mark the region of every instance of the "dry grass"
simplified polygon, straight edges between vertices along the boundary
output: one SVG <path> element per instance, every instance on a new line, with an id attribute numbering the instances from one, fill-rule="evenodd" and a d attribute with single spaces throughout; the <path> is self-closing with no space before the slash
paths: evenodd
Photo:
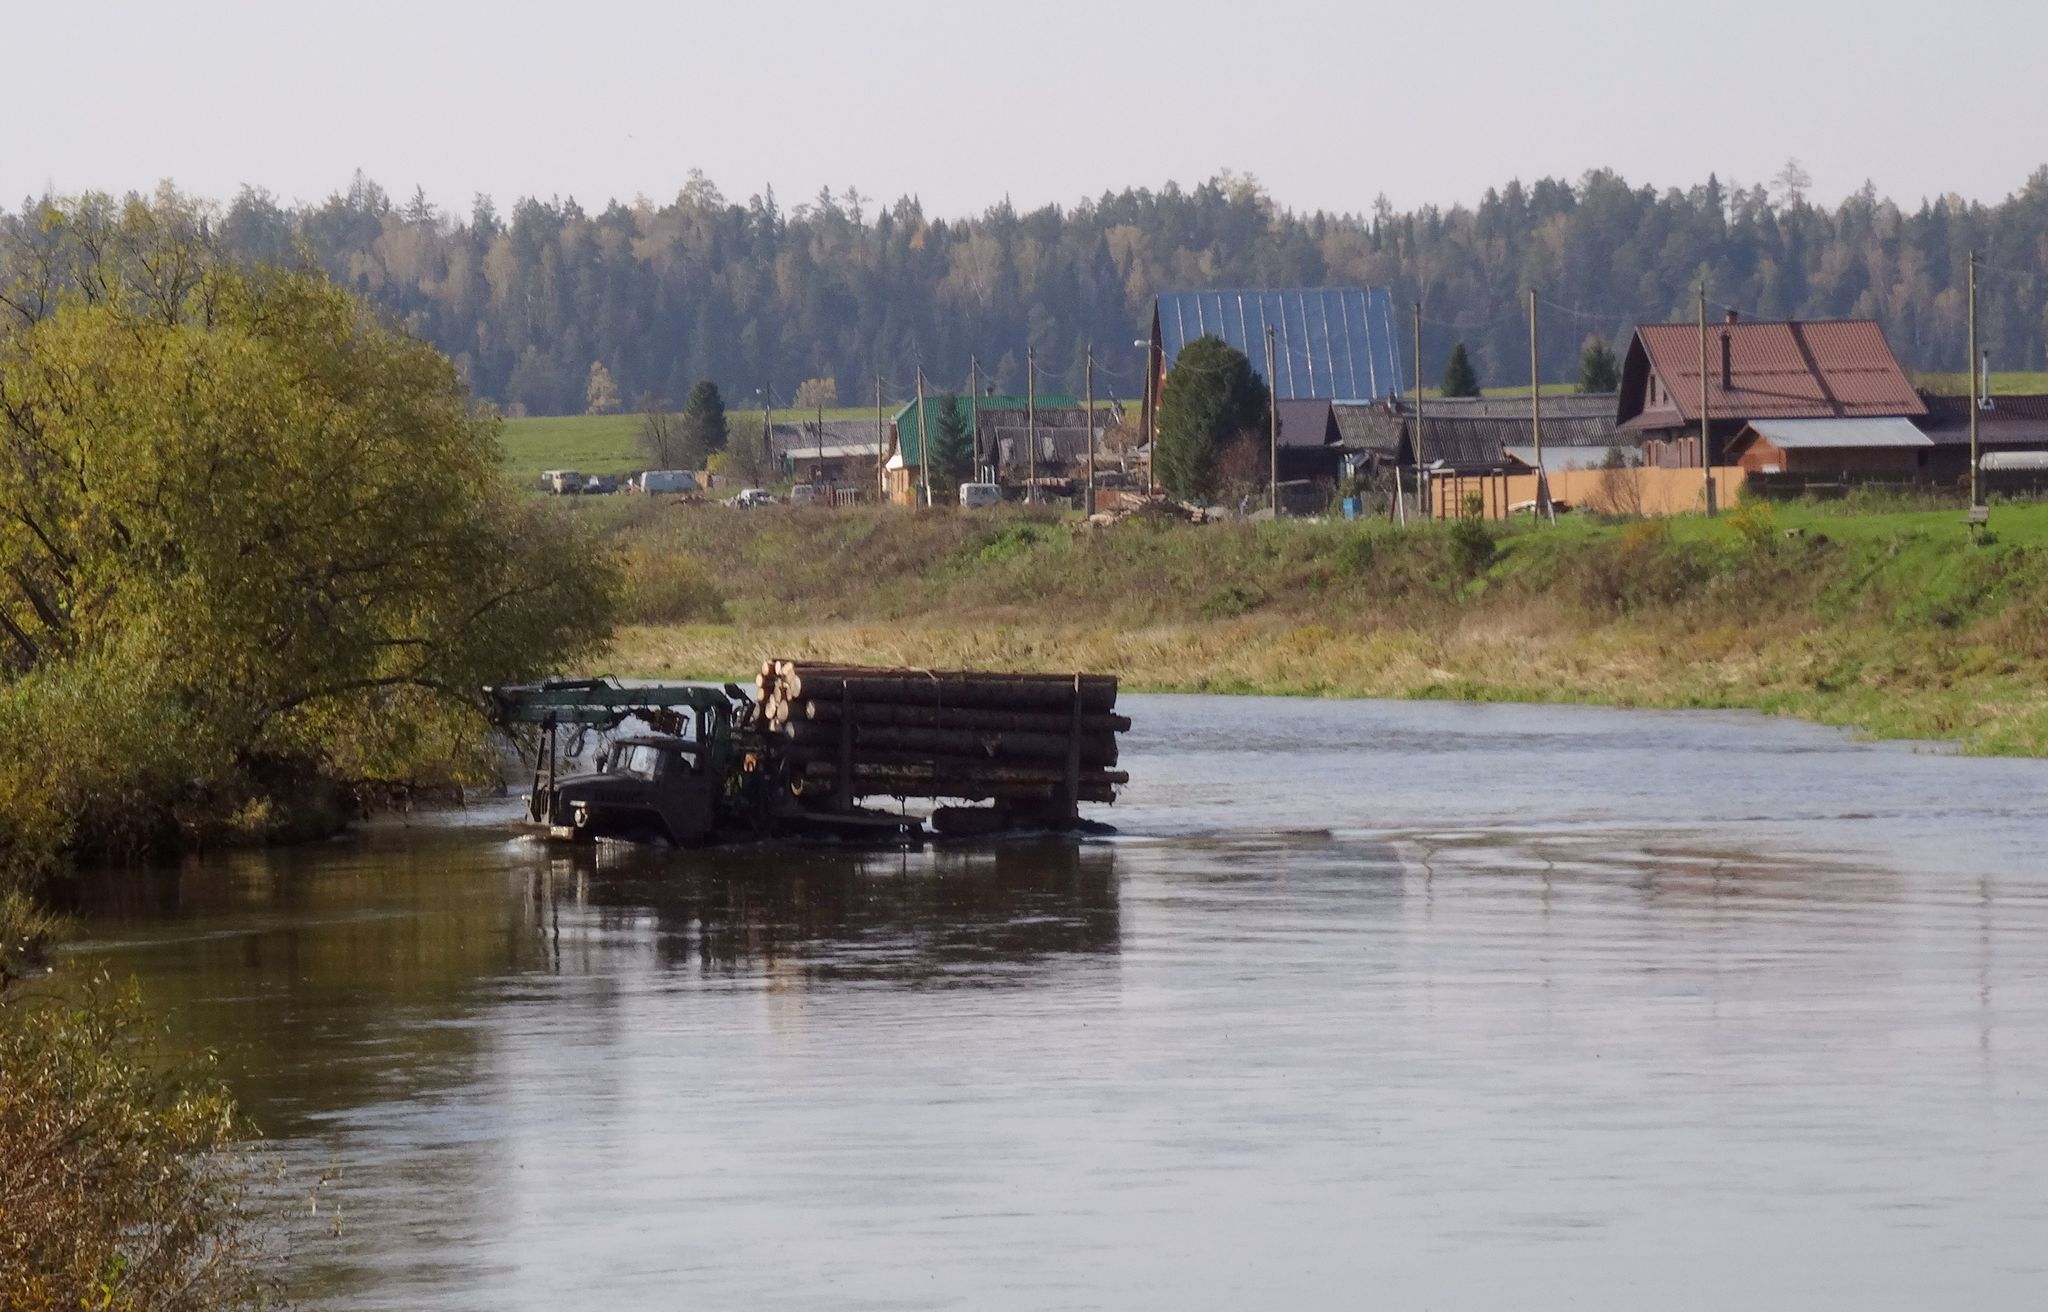
<path id="1" fill-rule="evenodd" d="M 1978 752 L 2048 754 L 2048 548 L 2037 546 L 2048 512 L 2001 510 L 2001 544 L 1972 548 L 1952 514 L 1847 515 L 1790 509 L 1766 523 L 1582 524 L 1505 538 L 1495 559 L 1473 577 L 1460 567 L 1448 533 L 1335 523 L 1084 531 L 1046 519 L 950 515 L 699 519 L 619 526 L 629 543 L 652 531 L 664 557 L 688 561 L 728 588 L 729 622 L 634 627 L 619 635 L 612 664 L 620 674 L 728 677 L 773 654 L 922 665 L 1106 670 L 1142 689 L 1600 703 L 1652 707 L 1756 707 L 1896 737 L 1957 739 Z"/>

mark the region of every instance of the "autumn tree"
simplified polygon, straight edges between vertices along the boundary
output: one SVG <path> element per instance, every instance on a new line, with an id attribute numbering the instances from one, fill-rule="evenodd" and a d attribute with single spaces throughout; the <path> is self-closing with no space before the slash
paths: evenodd
<path id="1" fill-rule="evenodd" d="M 609 370 L 600 362 L 593 361 L 589 369 L 586 388 L 586 414 L 598 415 L 615 413 L 621 408 L 617 387 Z"/>
<path id="2" fill-rule="evenodd" d="M 1187 345 L 1178 356 L 1158 403 L 1155 461 L 1159 483 L 1173 495 L 1187 500 L 1206 501 L 1217 491 L 1217 461 L 1226 447 L 1265 424 L 1270 395 L 1265 382 L 1253 371 L 1247 357 L 1218 337 L 1204 336 Z"/>
<path id="3" fill-rule="evenodd" d="M 1476 398 L 1482 395 L 1480 382 L 1470 360 L 1465 343 L 1457 341 L 1447 362 L 1440 388 L 1441 395 L 1447 398 Z"/>
<path id="4" fill-rule="evenodd" d="M 700 451 L 690 443 L 683 417 L 670 410 L 666 400 L 643 394 L 638 403 L 641 419 L 636 446 L 650 469 L 696 469 Z"/>
<path id="5" fill-rule="evenodd" d="M 838 392 L 836 379 L 828 377 L 816 377 L 803 380 L 798 387 L 794 402 L 795 408 L 802 410 L 814 410 L 820 408 L 835 408 L 838 403 Z"/>

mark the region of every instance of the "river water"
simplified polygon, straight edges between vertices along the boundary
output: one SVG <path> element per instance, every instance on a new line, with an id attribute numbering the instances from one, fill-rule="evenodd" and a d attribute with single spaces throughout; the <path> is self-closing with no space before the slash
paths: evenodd
<path id="1" fill-rule="evenodd" d="M 2035 1308 L 2048 1293 L 2048 762 L 1969 759 L 1745 715 L 1199 697 L 1133 697 L 1116 840 L 881 854 L 550 852 L 503 834 L 508 807 L 380 825 L 318 849 L 209 858 L 98 894 L 79 951 L 137 976 L 182 1039 L 215 1048 L 250 1114 L 341 1223 L 302 1258 L 295 1279 L 314 1306 L 355 1309 L 1106 1307 Z"/>

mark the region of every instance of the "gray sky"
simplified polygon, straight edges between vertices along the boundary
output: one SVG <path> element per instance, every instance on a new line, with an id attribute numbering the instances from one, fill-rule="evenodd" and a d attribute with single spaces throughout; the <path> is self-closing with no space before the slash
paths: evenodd
<path id="1" fill-rule="evenodd" d="M 694 165 L 737 198 L 772 182 L 786 207 L 828 185 L 886 198 L 915 191 L 935 215 L 977 211 L 1007 194 L 1021 207 L 1236 170 L 1256 174 L 1283 205 L 1363 211 L 1381 191 L 1398 207 L 1473 201 L 1490 185 L 1611 165 L 1636 184 L 1767 180 L 1793 155 L 1805 161 L 1817 200 L 1832 202 L 1869 179 L 1904 203 L 1953 190 L 1984 201 L 2005 197 L 2048 157 L 2048 87 L 2039 72 L 2048 16 L 2043 0 L 1725 0 L 1681 7 L 1648 0 L 1394 4 L 1312 0 L 1183 0 L 1178 4 L 1052 0 L 1016 5 L 781 0 L 777 3 L 623 0 L 538 4 L 509 0 L 372 0 L 320 5 L 189 0 L 68 5 L 5 0 L 9 89 L 0 120 L 0 196 L 145 188 L 164 178 L 217 199 L 253 183 L 290 200 L 322 198 L 359 168 L 399 196 L 422 184 L 436 201 L 466 211 L 472 193 L 571 195 L 593 208 L 612 196 L 670 198 Z"/>

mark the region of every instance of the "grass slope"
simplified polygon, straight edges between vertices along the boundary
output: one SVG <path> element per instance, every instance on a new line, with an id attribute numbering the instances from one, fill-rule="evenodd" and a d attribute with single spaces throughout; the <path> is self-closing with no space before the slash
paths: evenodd
<path id="1" fill-rule="evenodd" d="M 2048 507 L 1998 507 L 1993 543 L 1972 546 L 1957 510 L 1859 514 L 1811 507 L 1742 516 L 1617 525 L 1581 521 L 1486 541 L 1439 526 L 1414 530 L 1344 523 L 1086 528 L 1045 515 L 696 509 L 596 504 L 573 511 L 597 518 L 625 550 L 634 583 L 630 619 L 612 654 L 620 675 L 733 677 L 772 654 L 924 665 L 1110 670 L 1136 688 L 1600 703 L 1668 707 L 1759 707 L 1892 737 L 1957 739 L 1973 751 L 2048 755 Z"/>

